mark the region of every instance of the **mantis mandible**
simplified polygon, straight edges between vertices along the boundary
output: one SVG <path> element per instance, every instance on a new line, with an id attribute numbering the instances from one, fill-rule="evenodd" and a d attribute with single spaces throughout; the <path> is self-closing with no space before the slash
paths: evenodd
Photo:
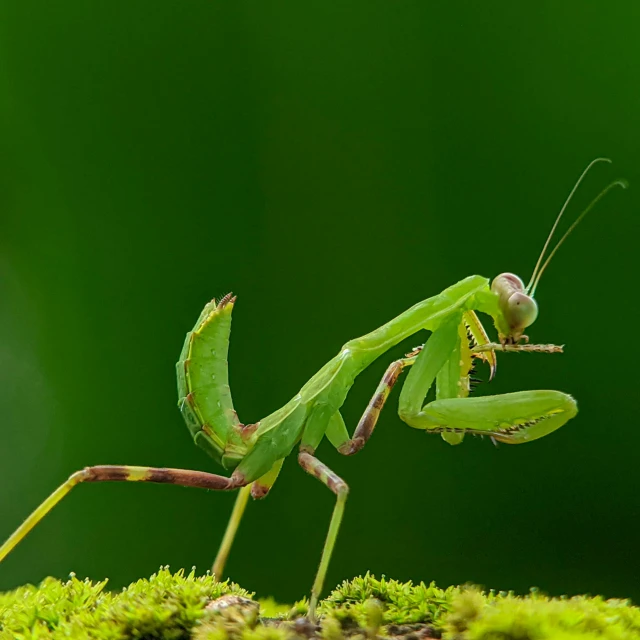
<path id="1" fill-rule="evenodd" d="M 26 520 L 0 548 L 0 562 L 73 487 L 82 482 L 125 481 L 163 483 L 221 491 L 240 490 L 212 570 L 220 578 L 249 497 L 264 498 L 274 484 L 285 458 L 299 445 L 298 462 L 307 473 L 317 478 L 335 494 L 336 501 L 309 602 L 309 617 L 313 619 L 343 515 L 348 492 L 348 485 L 314 454 L 324 436 L 343 455 L 350 456 L 361 450 L 370 438 L 387 397 L 404 369 L 410 369 L 399 396 L 399 416 L 411 427 L 440 435 L 450 444 L 460 444 L 465 434 L 485 435 L 496 441 L 512 444 L 533 441 L 555 431 L 578 413 L 575 399 L 560 391 L 540 390 L 470 398 L 474 360 L 479 358 L 489 364 L 491 379 L 496 370 L 496 352 L 561 352 L 562 346 L 529 343 L 523 331 L 534 322 L 539 311 L 534 297 L 540 278 L 559 247 L 594 205 L 615 186 L 627 187 L 620 179 L 607 186 L 570 226 L 543 263 L 544 256 L 558 224 L 575 191 L 593 164 L 609 159 L 597 158 L 587 166 L 571 191 L 550 232 L 528 285 L 511 272 L 498 275 L 492 282 L 478 275 L 469 276 L 434 296 L 420 302 L 373 332 L 347 342 L 336 356 L 320 369 L 286 405 L 258 422 L 242 425 L 234 409 L 228 382 L 227 358 L 232 310 L 237 299 L 230 294 L 206 304 L 193 330 L 188 333 L 177 366 L 179 407 L 195 442 L 232 475 L 227 476 L 192 470 L 115 465 L 90 466 L 72 474 Z M 389 365 L 351 437 L 339 412 L 356 377 L 390 348 L 423 329 L 432 332 L 426 344 Z M 476 311 L 491 316 L 498 334 L 498 342 L 490 342 Z M 436 384 L 436 400 L 423 404 L 432 384 Z"/>

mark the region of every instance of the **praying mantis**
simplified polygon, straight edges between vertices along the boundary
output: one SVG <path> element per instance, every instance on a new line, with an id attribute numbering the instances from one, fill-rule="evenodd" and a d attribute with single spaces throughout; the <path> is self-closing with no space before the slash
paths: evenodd
<path id="1" fill-rule="evenodd" d="M 348 490 L 347 483 L 316 457 L 316 450 L 324 437 L 345 457 L 360 451 L 372 435 L 383 406 L 404 369 L 410 369 L 399 396 L 399 416 L 409 427 L 439 434 L 450 444 L 459 444 L 466 434 L 485 435 L 498 442 L 517 444 L 536 440 L 558 429 L 578 413 L 575 400 L 563 392 L 548 390 L 522 391 L 492 396 L 468 397 L 473 385 L 474 360 L 487 362 L 492 379 L 496 370 L 496 352 L 562 352 L 562 347 L 549 344 L 530 344 L 524 330 L 535 322 L 539 311 L 534 297 L 540 278 L 560 246 L 584 217 L 607 192 L 616 186 L 627 187 L 620 179 L 608 185 L 578 217 L 542 262 L 562 215 L 588 171 L 598 162 L 611 162 L 606 158 L 596 158 L 583 171 L 558 215 L 543 248 L 528 285 L 512 273 L 499 274 L 492 282 L 475 274 L 418 303 L 373 332 L 350 341 L 281 408 L 254 424 L 241 424 L 233 404 L 229 386 L 227 359 L 231 320 L 236 298 L 230 294 L 207 303 L 192 331 L 188 333 L 177 365 L 179 407 L 195 442 L 231 474 L 226 476 L 194 470 L 115 465 L 90 466 L 74 473 L 37 508 L 0 548 L 0 562 L 74 486 L 84 482 L 125 481 L 163 483 L 221 491 L 239 492 L 212 570 L 220 578 L 249 497 L 264 498 L 273 486 L 285 459 L 298 444 L 298 464 L 335 494 L 336 500 L 309 603 L 309 619 L 315 620 L 316 609 L 343 516 Z M 389 365 L 351 437 L 339 412 L 356 377 L 392 347 L 423 329 L 432 332 L 426 343 Z M 477 313 L 491 316 L 499 339 L 491 343 Z M 435 382 L 435 400 L 424 403 Z"/>

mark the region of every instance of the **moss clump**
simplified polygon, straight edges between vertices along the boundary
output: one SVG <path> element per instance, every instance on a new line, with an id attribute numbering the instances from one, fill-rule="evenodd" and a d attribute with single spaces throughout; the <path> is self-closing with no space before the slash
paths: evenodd
<path id="1" fill-rule="evenodd" d="M 0 639 L 42 639 L 149 640 L 153 638 L 172 640 L 372 640 L 391 637 L 397 640 L 421 640 L 429 638 L 458 640 L 640 640 L 640 610 L 627 601 L 603 599 L 599 597 L 549 598 L 534 591 L 524 598 L 508 593 L 483 592 L 473 587 L 450 587 L 442 590 L 434 584 L 412 584 L 366 576 L 342 583 L 319 605 L 320 625 L 311 624 L 303 617 L 307 610 L 306 599 L 298 603 L 292 609 L 268 600 L 256 602 L 249 593 L 232 583 L 216 581 L 213 577 L 171 572 L 164 568 L 147 580 L 140 580 L 118 593 L 106 592 L 106 581 L 95 583 L 73 577 L 64 582 L 48 578 L 38 587 L 24 586 L 0 596 Z"/>
<path id="2" fill-rule="evenodd" d="M 167 569 L 162 569 L 148 580 L 137 581 L 118 593 L 105 592 L 106 581 L 95 583 L 88 580 L 78 580 L 73 574 L 66 583 L 48 577 L 37 587 L 28 585 L 0 595 L 0 636 L 2 640 L 13 638 L 94 638 L 104 640 L 116 640 L 134 638 L 164 638 L 171 640 L 190 638 L 190 630 L 205 614 L 205 606 L 211 600 L 229 594 L 251 597 L 249 593 L 230 582 L 217 582 L 211 575 L 196 577 L 193 572 L 185 576 L 182 571 L 173 574 Z"/>
<path id="3" fill-rule="evenodd" d="M 351 619 L 363 627 L 372 627 L 372 613 L 375 617 L 375 602 L 380 604 L 380 622 L 378 626 L 387 625 L 409 625 L 418 623 L 438 625 L 442 619 L 451 609 L 453 597 L 460 591 L 458 587 L 438 588 L 433 581 L 428 585 L 422 582 L 416 585 L 383 578 L 379 580 L 367 573 L 364 577 L 358 577 L 350 581 L 345 581 L 334 590 L 320 605 L 319 610 L 320 615 L 332 615 L 341 620 Z"/>
<path id="4" fill-rule="evenodd" d="M 487 595 L 475 589 L 468 589 L 458 594 L 453 600 L 451 613 L 444 620 L 444 638 L 451 640 L 530 640 L 544 639 L 565 640 L 640 640 L 640 610 L 625 600 L 605 600 L 600 597 L 549 598 L 533 591 L 530 596 L 523 598 L 511 594 Z"/>

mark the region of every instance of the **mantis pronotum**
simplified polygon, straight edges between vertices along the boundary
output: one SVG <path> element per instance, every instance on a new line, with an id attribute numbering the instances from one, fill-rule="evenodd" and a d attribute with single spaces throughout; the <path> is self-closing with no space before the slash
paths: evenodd
<path id="1" fill-rule="evenodd" d="M 230 294 L 206 305 L 193 330 L 188 333 L 177 366 L 179 406 L 196 443 L 232 475 L 226 476 L 191 470 L 112 465 L 91 466 L 76 472 L 38 507 L 0 548 L 0 562 L 74 486 L 82 482 L 129 481 L 165 483 L 216 490 L 240 490 L 212 571 L 220 577 L 249 497 L 264 498 L 275 482 L 284 460 L 299 444 L 298 462 L 305 471 L 318 479 L 336 495 L 336 502 L 310 599 L 309 616 L 313 619 L 342 518 L 349 486 L 314 455 L 324 436 L 342 455 L 352 455 L 361 450 L 371 436 L 386 399 L 404 369 L 411 368 L 399 395 L 399 415 L 409 426 L 440 435 L 451 444 L 459 444 L 466 433 L 486 435 L 497 441 L 512 444 L 528 442 L 553 432 L 578 413 L 574 398 L 559 391 L 541 390 L 471 398 L 473 361 L 478 358 L 487 362 L 494 377 L 497 351 L 560 352 L 561 346 L 529 344 L 523 331 L 535 321 L 538 311 L 534 296 L 541 276 L 560 245 L 595 204 L 614 186 L 627 186 L 621 180 L 612 183 L 598 195 L 569 228 L 543 262 L 544 257 L 562 214 L 585 175 L 596 162 L 609 160 L 600 157 L 589 164 L 576 183 L 555 222 L 527 287 L 515 274 L 503 273 L 492 281 L 475 274 L 420 302 L 370 334 L 348 341 L 337 355 L 316 373 L 286 405 L 255 424 L 242 424 L 234 409 L 228 383 L 227 358 L 232 310 L 237 299 Z M 356 377 L 387 350 L 421 330 L 432 332 L 425 345 L 390 364 L 351 437 L 339 412 Z M 500 341 L 491 343 L 476 313 L 491 315 Z M 435 382 L 436 400 L 424 404 L 427 393 Z"/>

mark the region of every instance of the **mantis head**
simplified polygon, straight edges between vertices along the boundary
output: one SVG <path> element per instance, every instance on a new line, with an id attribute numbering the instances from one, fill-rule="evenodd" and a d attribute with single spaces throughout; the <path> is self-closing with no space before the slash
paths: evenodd
<path id="1" fill-rule="evenodd" d="M 559 222 L 574 194 L 580 184 L 593 165 L 599 162 L 612 162 L 607 158 L 595 158 L 585 169 L 574 186 L 557 217 L 544 245 L 533 272 L 530 282 L 526 287 L 519 277 L 511 273 L 502 273 L 494 279 L 491 285 L 492 292 L 496 294 L 498 298 L 499 315 L 496 319 L 496 326 L 498 330 L 501 342 L 508 344 L 517 344 L 524 336 L 524 330 L 534 322 L 538 315 L 538 306 L 534 298 L 535 292 L 542 274 L 559 248 L 575 228 L 604 195 L 614 187 L 619 186 L 623 188 L 627 188 L 627 183 L 622 180 L 617 180 L 611 183 L 596 196 L 583 212 L 575 220 L 558 242 L 543 263 L 543 259 Z"/>
<path id="2" fill-rule="evenodd" d="M 534 298 L 529 295 L 522 280 L 517 275 L 510 273 L 503 273 L 496 277 L 491 284 L 491 289 L 498 297 L 498 304 L 502 317 L 502 326 L 498 327 L 501 339 L 508 343 L 517 344 L 523 336 L 524 330 L 534 322 L 538 315 L 538 306 Z"/>

